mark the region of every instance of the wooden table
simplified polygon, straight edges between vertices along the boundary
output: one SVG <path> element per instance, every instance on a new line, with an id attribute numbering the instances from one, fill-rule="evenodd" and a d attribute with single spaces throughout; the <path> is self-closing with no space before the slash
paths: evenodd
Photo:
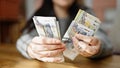
<path id="1" fill-rule="evenodd" d="M 0 68 L 120 68 L 120 56 L 114 55 L 110 57 L 105 58 L 101 60 L 91 60 L 83 57 L 77 58 L 76 57 L 75 61 L 71 61 L 67 59 L 65 63 L 47 63 L 36 60 L 29 60 L 23 57 L 16 49 L 15 45 L 2 44 L 1 46 L 0 44 Z"/>

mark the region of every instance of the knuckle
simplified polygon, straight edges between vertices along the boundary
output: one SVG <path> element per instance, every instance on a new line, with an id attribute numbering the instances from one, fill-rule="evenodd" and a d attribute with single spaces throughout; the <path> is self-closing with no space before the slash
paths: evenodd
<path id="1" fill-rule="evenodd" d="M 52 39 L 44 37 L 43 39 L 42 37 L 42 42 L 45 43 L 51 43 L 52 41 Z"/>
<path id="2" fill-rule="evenodd" d="M 49 39 L 49 42 L 54 43 L 55 43 L 56 39 Z"/>
<path id="3" fill-rule="evenodd" d="M 47 39 L 44 37 L 39 38 L 41 39 L 41 42 L 45 42 Z"/>

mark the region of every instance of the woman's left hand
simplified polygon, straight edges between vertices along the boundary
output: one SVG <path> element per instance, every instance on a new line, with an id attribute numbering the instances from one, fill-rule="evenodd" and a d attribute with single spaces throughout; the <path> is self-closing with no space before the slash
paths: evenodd
<path id="1" fill-rule="evenodd" d="M 77 51 L 79 51 L 80 54 L 85 57 L 89 57 L 94 55 L 98 53 L 100 48 L 100 44 L 101 44 L 100 40 L 95 37 L 86 36 L 81 34 L 77 34 L 72 38 L 74 46 Z"/>

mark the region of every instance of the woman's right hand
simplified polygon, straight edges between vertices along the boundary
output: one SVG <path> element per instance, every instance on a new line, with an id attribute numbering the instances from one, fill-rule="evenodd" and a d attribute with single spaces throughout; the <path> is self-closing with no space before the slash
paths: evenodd
<path id="1" fill-rule="evenodd" d="M 28 46 L 27 51 L 29 55 L 31 58 L 40 60 L 46 62 L 63 62 L 64 60 L 63 55 L 62 57 L 62 53 L 65 49 L 65 44 L 60 41 L 60 40 L 52 38 L 44 37 L 34 37 L 31 42 Z"/>

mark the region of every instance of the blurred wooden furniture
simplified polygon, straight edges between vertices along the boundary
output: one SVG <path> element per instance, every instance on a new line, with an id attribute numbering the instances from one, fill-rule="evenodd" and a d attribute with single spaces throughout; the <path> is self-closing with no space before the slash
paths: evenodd
<path id="1" fill-rule="evenodd" d="M 14 20 L 18 19 L 18 17 L 20 13 L 20 1 L 22 0 L 0 0 L 0 19 L 3 19 L 1 20 L 5 19 L 9 19 L 12 20 L 10 19 Z"/>
<path id="2" fill-rule="evenodd" d="M 0 0 L 0 43 L 15 43 L 17 38 L 18 38 L 20 30 L 19 28 L 20 28 L 19 24 L 21 24 L 20 19 L 21 13 L 22 15 L 21 10 L 21 4 L 22 0 Z M 22 11 L 24 11 L 23 9 Z"/>
<path id="3" fill-rule="evenodd" d="M 29 60 L 23 57 L 16 49 L 15 45 L 9 44 L 0 44 L 1 45 L 0 48 L 0 68 L 120 68 L 120 56 L 114 55 L 110 57 L 105 58 L 101 60 L 90 60 L 86 58 L 82 57 L 74 59 L 76 60 L 74 61 L 68 61 L 68 60 L 64 63 L 48 63 L 42 62 L 35 60 Z"/>
<path id="4" fill-rule="evenodd" d="M 1 35 L 0 40 L 1 38 L 0 43 L 15 43 L 17 39 L 20 35 L 20 26 L 21 22 L 15 22 L 17 23 L 13 22 L 15 23 L 10 22 L 12 23 L 8 22 L 10 23 L 6 22 L 2 22 L 1 24 L 0 22 L 0 37 Z"/>

